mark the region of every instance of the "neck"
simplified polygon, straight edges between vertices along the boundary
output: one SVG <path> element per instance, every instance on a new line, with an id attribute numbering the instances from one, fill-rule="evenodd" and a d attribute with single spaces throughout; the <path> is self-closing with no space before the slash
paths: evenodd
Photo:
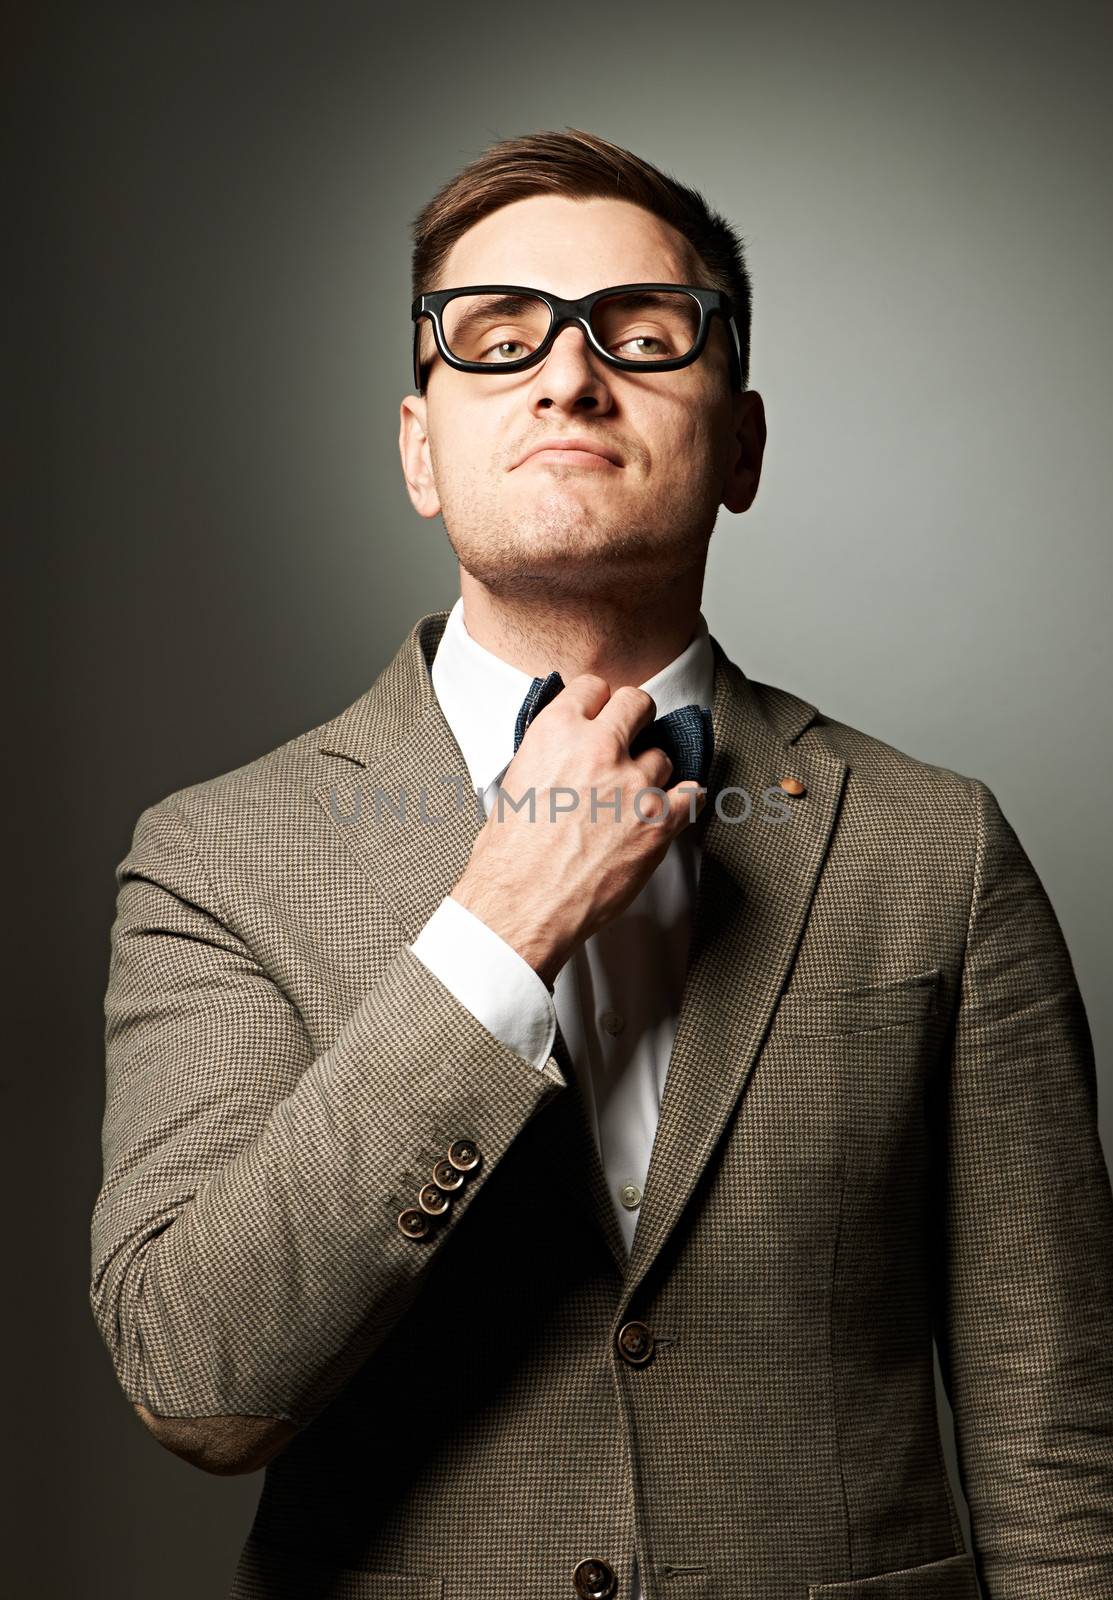
<path id="1" fill-rule="evenodd" d="M 672 578 L 659 593 L 621 595 L 562 596 L 554 601 L 542 596 L 498 595 L 461 568 L 460 578 L 465 626 L 473 639 L 501 659 L 537 678 L 557 669 L 565 683 L 578 674 L 589 672 L 602 677 L 612 689 L 644 682 L 677 657 L 694 638 L 699 619 L 703 568 Z"/>

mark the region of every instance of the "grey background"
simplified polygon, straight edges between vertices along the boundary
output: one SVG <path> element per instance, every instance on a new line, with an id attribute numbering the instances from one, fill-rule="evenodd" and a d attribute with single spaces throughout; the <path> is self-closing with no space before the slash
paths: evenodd
<path id="1" fill-rule="evenodd" d="M 263 1479 L 210 1479 L 158 1449 L 118 1391 L 87 1307 L 89 1215 L 99 1182 L 103 1001 L 117 864 L 141 808 L 176 788 L 233 768 L 336 713 L 370 684 L 419 614 L 453 602 L 457 572 L 441 525 L 415 516 L 397 459 L 398 401 L 409 386 L 409 219 L 438 185 L 494 139 L 543 127 L 582 126 L 622 143 L 697 187 L 742 230 L 756 286 L 752 373 L 771 427 L 763 484 L 751 513 L 722 517 L 713 542 L 704 607 L 713 632 L 743 668 L 916 755 L 988 782 L 1044 879 L 1072 950 L 1100 1056 L 1102 1136 L 1111 1150 L 1109 956 L 1110 582 L 1110 25 L 1103 8 L 984 6 L 663 6 L 242 5 L 37 6 L 9 34 L 7 117 L 15 163 L 9 298 L 15 609 L 7 739 L 18 762 L 8 856 L 24 970 L 8 990 L 22 1048 L 6 1061 L 11 1446 L 4 1585 L 19 1595 L 222 1596 Z"/>

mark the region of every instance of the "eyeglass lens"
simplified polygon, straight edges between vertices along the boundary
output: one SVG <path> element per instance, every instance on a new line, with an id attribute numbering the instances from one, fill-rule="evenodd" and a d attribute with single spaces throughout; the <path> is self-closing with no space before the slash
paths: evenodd
<path id="1" fill-rule="evenodd" d="M 647 365 L 688 355 L 697 340 L 701 317 L 699 302 L 684 291 L 628 291 L 598 300 L 590 313 L 590 327 L 601 345 L 611 354 Z M 552 314 L 546 302 L 537 296 L 518 294 L 473 294 L 454 297 L 443 308 L 442 323 L 447 348 L 459 360 L 496 365 L 524 359 L 542 343 L 551 326 Z"/>

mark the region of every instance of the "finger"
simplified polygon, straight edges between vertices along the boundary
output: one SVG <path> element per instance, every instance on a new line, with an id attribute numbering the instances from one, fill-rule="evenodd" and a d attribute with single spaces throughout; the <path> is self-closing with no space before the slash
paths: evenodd
<path id="1" fill-rule="evenodd" d="M 532 716 L 523 738 L 523 743 L 531 728 L 541 719 L 558 708 L 563 708 L 558 715 L 571 715 L 592 720 L 610 696 L 610 689 L 605 679 L 595 674 L 580 674 L 570 680 L 556 696 Z"/>
<path id="2" fill-rule="evenodd" d="M 649 747 L 632 758 L 632 763 L 642 775 L 647 786 L 654 786 L 667 789 L 669 779 L 674 769 L 671 759 L 664 750 L 658 747 Z"/>
<path id="3" fill-rule="evenodd" d="M 634 686 L 621 686 L 615 689 L 596 717 L 595 721 L 608 723 L 620 735 L 627 750 L 638 732 L 653 721 L 656 714 L 656 701 L 644 690 Z"/>
<path id="4" fill-rule="evenodd" d="M 670 809 L 669 825 L 675 826 L 677 831 L 688 825 L 698 817 L 706 804 L 709 792 L 707 788 L 692 780 L 684 780 L 667 791 Z"/>
<path id="5" fill-rule="evenodd" d="M 610 699 L 611 691 L 606 679 L 596 674 L 582 673 L 571 678 L 551 704 L 563 704 L 566 708 L 575 708 L 582 716 L 594 719 Z"/>

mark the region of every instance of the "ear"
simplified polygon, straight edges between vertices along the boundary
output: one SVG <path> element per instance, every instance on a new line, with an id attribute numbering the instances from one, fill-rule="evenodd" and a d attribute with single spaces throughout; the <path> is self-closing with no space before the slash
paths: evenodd
<path id="1" fill-rule="evenodd" d="M 762 397 L 755 389 L 732 394 L 731 461 L 721 495 L 721 503 L 732 512 L 744 512 L 752 504 L 757 492 L 766 438 L 766 422 Z"/>
<path id="2" fill-rule="evenodd" d="M 421 517 L 431 518 L 437 515 L 441 509 L 433 472 L 429 447 L 427 420 L 427 401 L 425 396 L 407 395 L 401 400 L 399 445 L 402 468 L 408 494 L 415 509 Z"/>

